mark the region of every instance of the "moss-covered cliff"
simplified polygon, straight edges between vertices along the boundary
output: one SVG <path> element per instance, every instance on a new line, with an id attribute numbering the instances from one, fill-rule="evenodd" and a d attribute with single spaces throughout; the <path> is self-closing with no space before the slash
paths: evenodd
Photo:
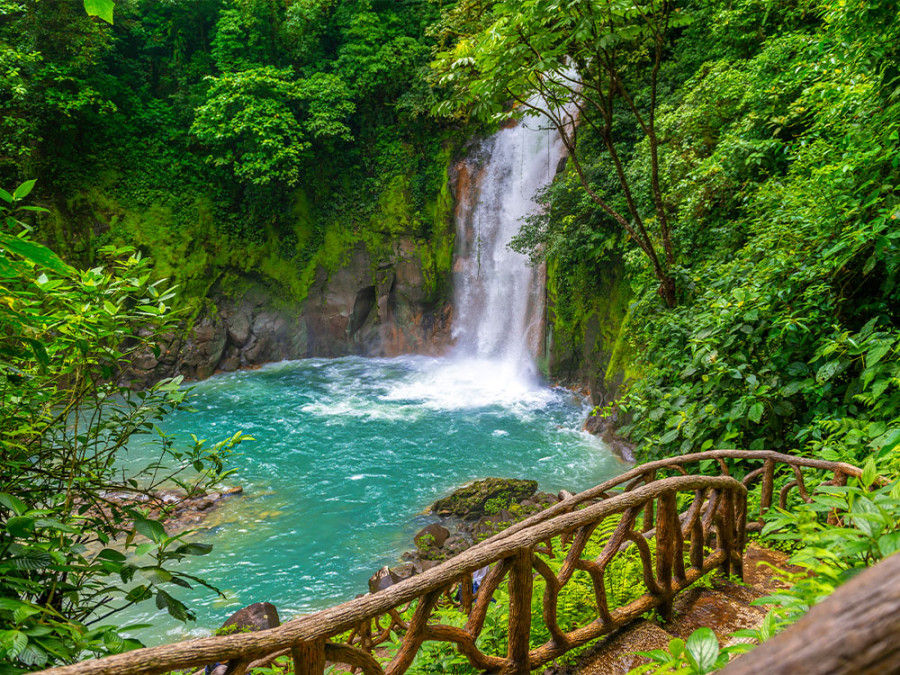
<path id="1" fill-rule="evenodd" d="M 614 259 L 598 266 L 593 264 L 580 270 L 581 283 L 564 296 L 560 292 L 561 278 L 559 261 L 552 260 L 547 263 L 547 326 L 542 366 L 548 376 L 561 383 L 588 389 L 594 405 L 605 405 L 615 399 L 623 383 L 635 376 L 627 338 L 629 310 L 632 293 L 625 277 L 622 262 Z"/>
<path id="2" fill-rule="evenodd" d="M 323 182 L 338 188 L 330 190 L 295 188 L 285 209 L 246 231 L 232 228 L 215 208 L 212 192 L 178 193 L 153 192 L 149 204 L 122 187 L 121 176 L 113 173 L 52 202 L 45 236 L 68 257 L 89 263 L 98 247 L 105 244 L 132 245 L 154 259 L 156 275 L 179 285 L 185 332 L 175 336 L 159 359 L 149 356 L 136 364 L 136 375 L 142 380 L 178 373 L 194 377 L 285 358 L 361 354 L 377 356 L 440 350 L 448 338 L 450 279 L 454 243 L 453 202 L 448 169 L 454 149 L 450 142 L 441 145 L 428 160 L 427 172 L 436 179 L 421 186 L 421 162 L 410 163 L 378 183 L 367 204 L 351 183 L 346 188 L 333 176 L 323 176 Z"/>

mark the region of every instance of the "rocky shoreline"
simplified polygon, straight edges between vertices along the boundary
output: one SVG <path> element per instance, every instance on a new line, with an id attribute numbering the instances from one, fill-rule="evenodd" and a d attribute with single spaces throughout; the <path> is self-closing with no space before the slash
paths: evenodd
<path id="1" fill-rule="evenodd" d="M 106 502 L 120 506 L 135 506 L 144 507 L 147 511 L 146 515 L 149 519 L 161 521 L 169 535 L 181 532 L 199 524 L 218 508 L 229 498 L 243 495 L 243 486 L 233 486 L 189 496 L 180 491 L 164 489 L 149 493 L 111 492 L 104 495 Z"/>
<path id="2" fill-rule="evenodd" d="M 426 526 L 414 536 L 415 548 L 404 553 L 401 558 L 404 562 L 393 567 L 384 566 L 369 579 L 369 591 L 375 593 L 436 566 L 517 522 L 560 501 L 560 496 L 537 491 L 537 481 L 517 479 L 488 478 L 460 487 L 449 496 L 435 502 L 428 511 L 438 520 Z"/>

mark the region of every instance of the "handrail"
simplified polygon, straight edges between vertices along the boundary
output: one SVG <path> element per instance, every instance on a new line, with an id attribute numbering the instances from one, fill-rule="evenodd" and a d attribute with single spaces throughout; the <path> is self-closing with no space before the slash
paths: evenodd
<path id="1" fill-rule="evenodd" d="M 714 450 L 671 457 L 638 465 L 628 471 L 600 484 L 565 499 L 498 533 L 483 543 L 492 542 L 510 535 L 535 524 L 569 511 L 583 503 L 608 497 L 611 490 L 621 486 L 652 482 L 660 470 L 675 469 L 684 474 L 684 465 L 711 460 L 717 461 L 725 476 L 729 474 L 724 460 L 764 460 L 764 466 L 746 475 L 743 482 L 748 487 L 761 477 L 765 483 L 760 506 L 762 511 L 759 516 L 771 507 L 773 498 L 772 485 L 776 464 L 788 465 L 794 468 L 810 468 L 832 472 L 834 477 L 830 484 L 844 485 L 848 476 L 861 477 L 862 469 L 850 464 L 795 456 L 773 451 Z M 787 495 L 786 490 L 780 494 L 779 505 L 784 508 Z M 748 520 L 750 530 L 758 529 L 758 521 L 754 523 Z M 802 476 L 797 485 L 790 487 L 799 487 Z"/>
<path id="2" fill-rule="evenodd" d="M 470 548 L 433 569 L 378 592 L 288 622 L 279 627 L 253 633 L 213 637 L 144 649 L 42 671 L 45 675 L 153 675 L 228 660 L 228 675 L 243 675 L 252 661 L 290 651 L 297 675 L 322 675 L 326 659 L 361 668 L 365 675 L 403 675 L 426 639 L 452 643 L 477 668 L 491 672 L 523 675 L 574 648 L 618 628 L 652 608 L 668 615 L 675 595 L 715 568 L 740 575 L 747 528 L 746 484 L 763 479 L 763 510 L 771 506 L 776 462 L 789 465 L 796 478 L 781 491 L 780 504 L 794 486 L 808 499 L 801 468 L 823 469 L 834 473 L 833 483 L 843 484 L 847 476 L 862 474 L 852 465 L 802 458 L 766 451 L 711 451 L 648 463 L 563 501 Z M 610 607 L 604 584 L 605 570 L 613 558 L 631 544 L 638 548 L 646 593 L 622 607 Z M 594 588 L 596 620 L 567 632 L 558 623 L 557 606 L 560 593 L 578 570 L 588 573 Z M 506 578 L 510 599 L 507 654 L 484 654 L 476 643 L 491 607 L 491 598 Z M 544 580 L 543 619 L 552 639 L 533 649 L 529 643 L 534 573 Z M 723 476 L 682 475 L 658 479 L 658 473 L 670 469 L 686 475 L 685 464 L 710 459 L 719 461 Z M 593 561 L 581 557 L 600 523 L 618 516 L 614 533 L 600 542 L 602 553 Z M 432 623 L 433 612 L 440 604 L 454 603 L 466 616 L 464 628 Z M 747 474 L 742 483 L 729 476 L 725 459 L 763 460 L 764 466 Z M 389 640 L 392 631 L 403 635 L 401 646 L 389 664 L 383 667 L 373 655 L 375 648 Z M 566 555 L 558 573 L 548 563 L 557 536 Z M 473 591 L 472 574 L 491 566 L 476 595 Z M 678 513 L 678 494 L 692 496 L 683 514 Z M 410 619 L 402 615 L 415 600 L 417 605 Z M 626 486 L 623 493 L 609 494 L 617 486 Z M 453 603 L 452 590 L 458 590 L 459 602 Z M 343 642 L 328 641 L 341 635 Z"/>

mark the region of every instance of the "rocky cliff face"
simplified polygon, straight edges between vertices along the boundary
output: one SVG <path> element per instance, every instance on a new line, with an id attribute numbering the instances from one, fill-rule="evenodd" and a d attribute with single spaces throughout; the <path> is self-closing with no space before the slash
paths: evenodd
<path id="1" fill-rule="evenodd" d="M 611 260 L 591 271 L 592 284 L 562 298 L 558 295 L 558 270 L 552 262 L 547 269 L 547 317 L 544 347 L 542 358 L 547 375 L 562 385 L 588 390 L 594 405 L 605 406 L 615 401 L 624 382 L 632 376 L 627 336 L 628 306 L 631 299 L 631 292 L 624 278 L 624 270 L 621 261 Z"/>
<path id="2" fill-rule="evenodd" d="M 435 299 L 426 280 L 427 270 L 413 238 L 400 237 L 389 252 L 372 255 L 363 243 L 357 243 L 345 258 L 345 262 L 332 272 L 319 268 L 305 301 L 295 304 L 267 281 L 245 275 L 231 280 L 229 291 L 215 285 L 210 289 L 208 306 L 188 330 L 171 336 L 158 358 L 148 352 L 141 356 L 124 379 L 140 387 L 167 376 L 182 375 L 189 379 L 203 379 L 219 371 L 226 372 L 286 359 L 355 355 L 372 356 L 393 356 L 405 353 L 437 354 L 446 349 L 450 341 L 451 304 L 445 299 Z"/>

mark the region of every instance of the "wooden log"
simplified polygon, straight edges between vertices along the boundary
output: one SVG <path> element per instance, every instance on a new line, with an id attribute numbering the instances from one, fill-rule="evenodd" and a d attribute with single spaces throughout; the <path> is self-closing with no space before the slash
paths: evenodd
<path id="1" fill-rule="evenodd" d="M 324 639 L 313 642 L 306 642 L 297 644 L 292 648 L 291 652 L 294 668 L 294 675 L 323 675 L 325 668 L 326 660 L 325 643 Z"/>
<path id="2" fill-rule="evenodd" d="M 735 497 L 734 493 L 729 491 L 724 494 L 721 512 L 721 520 L 718 531 L 718 536 L 727 555 L 726 562 L 721 569 L 723 575 L 729 575 L 735 572 L 733 566 L 734 554 L 739 543 L 736 531 L 735 508 Z"/>
<path id="3" fill-rule="evenodd" d="M 681 530 L 677 522 L 677 508 L 674 494 L 667 493 L 658 497 L 657 516 L 656 555 L 655 563 L 656 569 L 656 579 L 660 589 L 661 603 L 659 607 L 659 612 L 663 619 L 667 621 L 672 617 L 672 589 L 674 560 L 676 553 L 676 538 L 680 543 L 681 537 Z"/>
<path id="4" fill-rule="evenodd" d="M 763 515 L 768 511 L 772 504 L 774 485 L 775 459 L 766 459 L 764 466 L 764 474 L 761 489 L 760 512 L 759 517 L 761 521 Z"/>
<path id="5" fill-rule="evenodd" d="M 480 634 L 494 593 L 499 586 L 512 564 L 509 559 L 503 559 L 493 566 L 483 580 L 478 592 L 477 599 L 466 623 L 465 630 L 473 636 Z"/>
<path id="6" fill-rule="evenodd" d="M 496 534 L 478 545 L 489 545 L 523 530 L 572 510 L 576 506 L 598 498 L 615 488 L 624 485 L 647 472 L 670 468 L 681 467 L 686 464 L 721 458 L 739 460 L 771 461 L 773 470 L 776 463 L 793 464 L 798 466 L 835 472 L 842 471 L 848 475 L 858 477 L 862 475 L 862 470 L 850 464 L 797 456 L 766 450 L 753 451 L 741 450 L 713 450 L 662 459 L 639 465 L 629 471 L 576 495 L 564 503 L 558 503 Z"/>
<path id="7" fill-rule="evenodd" d="M 460 587 L 461 605 L 463 610 L 467 615 L 471 613 L 473 607 L 474 597 L 472 574 L 465 574 L 460 583 Z"/>
<path id="8" fill-rule="evenodd" d="M 545 588 L 542 607 L 542 613 L 545 625 L 554 641 L 560 644 L 566 644 L 565 634 L 559 626 L 557 617 L 558 599 L 560 587 L 559 580 L 548 564 L 538 556 L 534 556 L 532 563 L 535 569 L 543 578 L 545 582 Z"/>
<path id="9" fill-rule="evenodd" d="M 720 672 L 724 675 L 882 675 L 900 672 L 900 555 L 893 555 L 856 577 L 840 588 L 830 597 L 815 607 L 801 620 L 774 638 L 734 661 Z"/>
<path id="10" fill-rule="evenodd" d="M 798 485 L 798 481 L 794 479 L 782 487 L 779 494 L 779 508 L 786 509 L 787 504 L 787 500 L 790 490 Z"/>
<path id="11" fill-rule="evenodd" d="M 506 675 L 528 675 L 530 669 L 528 656 L 530 645 L 531 613 L 531 603 L 533 583 L 532 562 L 532 553 L 529 547 L 516 552 L 508 583 L 510 603 L 508 631 L 508 663 L 502 672 Z"/>
<path id="12" fill-rule="evenodd" d="M 413 616 L 409 624 L 409 628 L 397 653 L 388 665 L 386 671 L 387 675 L 402 675 L 412 663 L 424 639 L 428 620 L 444 589 L 440 588 L 425 595 L 420 599 Z"/>

